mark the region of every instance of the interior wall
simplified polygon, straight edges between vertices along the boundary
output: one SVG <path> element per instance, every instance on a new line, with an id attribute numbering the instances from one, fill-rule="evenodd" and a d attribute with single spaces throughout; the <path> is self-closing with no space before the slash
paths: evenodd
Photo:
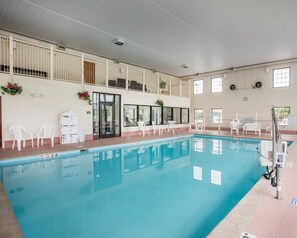
<path id="1" fill-rule="evenodd" d="M 28 130 L 32 131 L 35 139 L 39 127 L 43 124 L 48 123 L 54 124 L 56 128 L 56 136 L 60 136 L 59 127 L 59 115 L 66 111 L 72 111 L 78 113 L 80 117 L 80 129 L 87 135 L 92 135 L 93 131 L 92 124 L 92 106 L 85 101 L 79 99 L 77 93 L 84 90 L 88 90 L 91 95 L 94 92 L 101 92 L 119 94 L 121 95 L 121 100 L 122 112 L 123 112 L 123 104 L 155 105 L 156 100 L 160 98 L 164 101 L 165 106 L 180 107 L 190 108 L 190 99 L 170 96 L 139 92 L 134 92 L 111 88 L 88 85 L 84 86 L 80 84 L 51 80 L 14 75 L 13 82 L 18 83 L 23 86 L 23 90 L 22 94 L 13 96 L 6 94 L 2 96 L 2 109 L 3 113 L 2 118 L 3 142 L 12 140 L 12 136 L 8 130 L 8 126 L 15 124 L 24 126 Z M 6 85 L 8 81 L 12 81 L 9 74 L 0 73 L 0 85 Z M 127 128 L 123 127 L 123 113 L 121 112 L 122 133 L 139 130 L 135 127 Z M 40 98 L 35 98 L 30 95 L 34 93 L 38 93 L 44 96 Z"/>
<path id="2" fill-rule="evenodd" d="M 257 119 L 267 121 L 271 120 L 271 107 L 273 106 L 277 107 L 290 106 L 290 115 L 297 115 L 297 105 L 296 94 L 297 86 L 296 82 L 297 66 L 297 62 L 292 62 L 290 63 L 276 64 L 255 68 L 236 70 L 225 73 L 214 75 L 208 75 L 197 77 L 197 79 L 203 79 L 203 94 L 199 95 L 193 95 L 193 81 L 196 79 L 191 79 L 191 121 L 194 121 L 194 109 L 203 109 L 206 116 L 211 114 L 211 108 L 223 108 L 223 118 L 230 119 L 235 118 L 236 114 L 243 115 L 255 115 L 257 112 Z M 282 88 L 273 88 L 273 69 L 284 68 L 287 67 L 291 67 L 291 86 Z M 223 77 L 223 92 L 219 93 L 211 93 L 211 78 L 221 76 Z M 259 81 L 263 83 L 261 88 L 255 88 L 254 84 Z M 236 90 L 233 91 L 229 89 L 231 84 L 236 84 Z"/>

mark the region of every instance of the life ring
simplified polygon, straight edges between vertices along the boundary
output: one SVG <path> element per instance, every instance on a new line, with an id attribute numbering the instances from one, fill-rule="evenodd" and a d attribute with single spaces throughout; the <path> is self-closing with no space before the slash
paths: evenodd
<path id="1" fill-rule="evenodd" d="M 255 87 L 257 88 L 261 88 L 262 86 L 262 82 L 258 81 L 257 83 L 256 81 Z"/>
<path id="2" fill-rule="evenodd" d="M 236 89 L 236 85 L 235 84 L 231 84 L 233 85 L 230 85 L 230 88 L 232 91 Z"/>

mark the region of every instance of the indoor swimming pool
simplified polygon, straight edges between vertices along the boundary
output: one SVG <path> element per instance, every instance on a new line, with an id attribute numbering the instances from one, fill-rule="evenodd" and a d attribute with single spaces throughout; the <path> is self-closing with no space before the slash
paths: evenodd
<path id="1" fill-rule="evenodd" d="M 7 162 L 0 164 L 0 176 L 24 236 L 30 238 L 64 238 L 69 237 L 89 238 L 93 237 L 108 238 L 179 238 L 206 237 L 212 230 L 256 183 L 264 172 L 264 168 L 259 166 L 257 148 L 259 144 L 259 140 L 229 138 L 225 137 L 196 136 L 187 138 L 173 138 L 133 144 L 95 149 L 51 156 L 56 158 L 23 159 L 21 163 L 11 163 Z"/>

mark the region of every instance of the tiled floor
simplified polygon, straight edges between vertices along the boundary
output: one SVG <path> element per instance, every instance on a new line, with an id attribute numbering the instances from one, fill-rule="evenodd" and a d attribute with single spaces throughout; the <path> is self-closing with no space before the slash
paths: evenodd
<path id="1" fill-rule="evenodd" d="M 297 143 L 293 143 L 289 149 L 289 155 L 287 159 L 292 166 L 285 167 L 282 172 L 282 199 L 278 200 L 273 197 L 276 195 L 276 189 L 270 186 L 270 180 L 261 179 L 254 187 L 211 233 L 208 237 L 233 238 L 239 238 L 244 231 L 252 234 L 260 238 L 297 238 L 297 226 L 294 224 L 297 220 L 297 207 L 291 204 L 292 198 L 297 198 L 297 163 L 296 159 L 297 151 Z M 69 150 L 103 146 L 117 144 L 136 142 L 142 140 L 153 139 L 170 136 L 165 134 L 160 136 L 132 137 L 104 139 L 89 141 L 83 143 L 67 145 L 56 144 L 54 148 L 47 145 L 37 148 L 26 148 L 21 151 L 6 149 L 0 149 L 0 160 L 11 158 L 50 153 L 60 151 L 65 151 Z M 22 237 L 22 235 L 4 191 L 2 184 L 0 182 L 0 238 L 15 238 Z M 297 136 L 284 136 L 283 138 L 288 140 L 297 141 Z M 213 131 L 206 131 L 205 134 L 218 135 L 218 133 Z M 219 135 L 229 135 L 229 132 L 221 132 Z M 256 137 L 252 135 L 247 137 Z"/>

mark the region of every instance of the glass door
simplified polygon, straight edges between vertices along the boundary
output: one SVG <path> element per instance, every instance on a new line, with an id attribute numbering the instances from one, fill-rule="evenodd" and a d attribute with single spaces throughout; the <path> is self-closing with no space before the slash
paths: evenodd
<path id="1" fill-rule="evenodd" d="M 120 95 L 111 94 L 97 93 L 93 93 L 93 139 L 102 138 L 113 137 L 121 135 L 121 131 L 120 124 L 121 126 L 120 118 L 121 106 Z"/>
<path id="2" fill-rule="evenodd" d="M 100 126 L 101 136 L 102 138 L 107 137 L 114 137 L 115 135 L 115 107 L 114 103 L 107 103 L 103 102 L 105 103 L 100 103 Z"/>

